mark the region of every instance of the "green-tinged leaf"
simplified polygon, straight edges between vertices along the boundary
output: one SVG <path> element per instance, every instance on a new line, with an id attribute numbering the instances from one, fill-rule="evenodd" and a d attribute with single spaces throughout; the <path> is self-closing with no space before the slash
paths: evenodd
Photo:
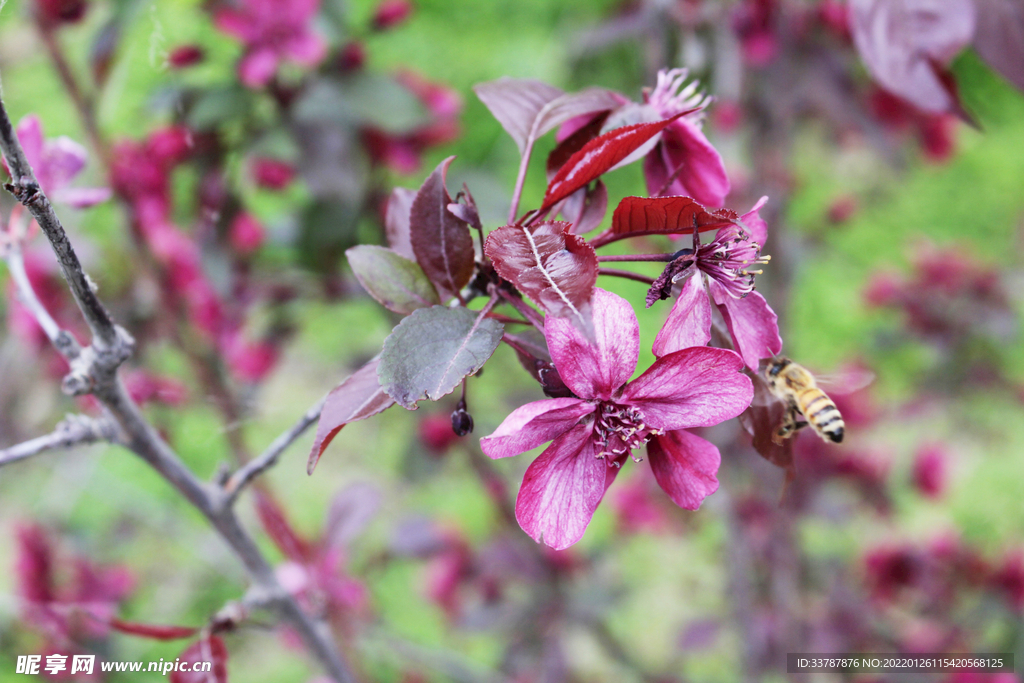
<path id="1" fill-rule="evenodd" d="M 503 326 L 495 320 L 463 307 L 452 308 L 434 306 L 430 308 L 417 310 L 403 320 L 385 341 L 378 372 L 381 387 L 398 403 L 408 409 L 415 409 L 417 401 L 425 399 L 436 400 L 452 392 L 462 379 L 480 369 L 493 353 L 502 338 Z"/>
<path id="2" fill-rule="evenodd" d="M 242 87 L 225 87 L 208 90 L 199 97 L 186 116 L 187 123 L 193 129 L 203 131 L 215 128 L 226 121 L 243 117 L 252 111 L 252 95 Z"/>
<path id="3" fill-rule="evenodd" d="M 346 256 L 353 271 L 360 283 L 369 294 L 386 308 L 397 313 L 408 314 L 418 309 L 429 307 L 440 303 L 437 291 L 418 264 L 384 247 L 373 245 L 360 245 L 346 250 Z"/>
<path id="4" fill-rule="evenodd" d="M 296 119 L 303 122 L 324 122 L 342 125 L 369 125 L 392 134 L 407 133 L 424 124 L 427 119 L 424 107 L 411 92 L 392 78 L 380 74 L 364 73 L 341 80 L 324 79 L 317 82 L 306 91 L 297 103 L 295 110 Z"/>

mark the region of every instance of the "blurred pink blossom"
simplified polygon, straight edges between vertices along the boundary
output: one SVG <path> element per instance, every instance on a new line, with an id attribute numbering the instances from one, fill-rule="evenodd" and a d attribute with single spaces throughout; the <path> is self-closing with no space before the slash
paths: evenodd
<path id="1" fill-rule="evenodd" d="M 42 189 L 53 201 L 65 203 L 77 208 L 85 208 L 107 200 L 111 195 L 110 188 L 87 188 L 69 187 L 70 183 L 85 167 L 88 153 L 84 147 L 65 136 L 47 140 L 44 137 L 41 121 L 36 115 L 28 115 L 21 120 L 16 131 L 26 156 Z"/>
<path id="2" fill-rule="evenodd" d="M 214 14 L 214 22 L 219 29 L 241 41 L 245 46 L 245 52 L 238 66 L 239 77 L 247 87 L 256 88 L 264 86 L 274 77 L 281 62 L 287 60 L 306 67 L 314 67 L 322 61 L 327 51 L 326 43 L 309 25 L 319 9 L 319 0 L 241 0 L 237 6 L 220 9 Z"/>

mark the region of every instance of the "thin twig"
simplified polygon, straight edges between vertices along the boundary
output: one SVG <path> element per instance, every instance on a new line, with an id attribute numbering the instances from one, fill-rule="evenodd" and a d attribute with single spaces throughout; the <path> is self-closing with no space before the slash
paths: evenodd
<path id="1" fill-rule="evenodd" d="M 81 351 L 81 346 L 71 333 L 61 328 L 46 309 L 38 298 L 32 286 L 25 269 L 24 260 L 20 246 L 13 244 L 3 259 L 7 262 L 11 278 L 15 285 L 19 299 L 22 303 L 31 313 L 58 352 L 71 362 L 78 357 Z"/>
<path id="2" fill-rule="evenodd" d="M 0 147 L 11 174 L 12 182 L 5 186 L 30 212 L 50 242 L 65 278 L 96 340 L 107 349 L 113 349 L 123 345 L 126 341 L 118 332 L 109 314 L 99 300 L 51 204 L 41 189 L 25 156 L 5 107 L 0 101 Z"/>
<path id="3" fill-rule="evenodd" d="M 503 288 L 499 288 L 498 292 L 501 296 L 531 323 L 534 327 L 543 332 L 544 326 L 544 322 L 543 317 L 520 297 L 508 292 Z"/>
<path id="4" fill-rule="evenodd" d="M 281 454 L 313 424 L 318 420 L 328 397 L 324 396 L 301 417 L 296 424 L 276 438 L 265 451 L 232 474 L 224 486 L 227 497 L 227 505 L 232 504 L 241 493 L 243 489 L 257 477 L 276 464 Z"/>
<path id="5" fill-rule="evenodd" d="M 599 275 L 617 277 L 636 281 L 650 285 L 654 285 L 655 279 L 650 277 L 623 270 L 601 268 L 599 271 Z"/>
<path id="6" fill-rule="evenodd" d="M 598 262 L 670 262 L 674 260 L 675 254 L 627 254 L 625 255 L 598 255 Z"/>
<path id="7" fill-rule="evenodd" d="M 103 418 L 96 418 L 80 415 L 68 415 L 51 433 L 4 449 L 0 449 L 0 467 L 52 450 L 69 448 L 103 441 L 115 443 L 117 439 L 116 428 L 111 420 Z"/>

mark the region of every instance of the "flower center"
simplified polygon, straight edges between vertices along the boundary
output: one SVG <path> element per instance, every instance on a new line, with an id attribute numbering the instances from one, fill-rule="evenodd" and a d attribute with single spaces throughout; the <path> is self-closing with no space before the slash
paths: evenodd
<path id="1" fill-rule="evenodd" d="M 615 467 L 620 467 L 626 455 L 647 443 L 651 436 L 662 434 L 662 430 L 652 428 L 644 423 L 642 414 L 634 407 L 621 405 L 609 402 L 602 402 L 599 408 L 594 429 L 595 437 L 601 448 L 597 455 L 598 458 L 607 458 Z M 641 462 L 640 458 L 634 455 L 634 461 Z"/>
<path id="2" fill-rule="evenodd" d="M 750 240 L 748 235 L 737 226 L 730 226 L 720 230 L 714 241 L 707 244 L 697 246 L 697 264 L 699 268 L 724 286 L 733 297 L 742 298 L 754 290 L 754 277 L 764 271 L 752 268 L 752 266 L 765 264 L 770 261 L 770 256 L 760 254 L 760 245 Z"/>

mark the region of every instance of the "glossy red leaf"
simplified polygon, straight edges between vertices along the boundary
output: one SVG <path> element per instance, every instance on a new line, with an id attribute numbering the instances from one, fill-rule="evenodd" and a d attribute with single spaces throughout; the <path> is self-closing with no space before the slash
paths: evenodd
<path id="1" fill-rule="evenodd" d="M 662 131 L 668 124 L 689 112 L 682 112 L 677 115 L 659 122 L 639 124 L 617 128 L 588 142 L 565 163 L 550 181 L 541 211 L 548 209 L 577 190 L 587 185 L 628 157 L 636 150 Z"/>
<path id="2" fill-rule="evenodd" d="M 599 135 L 603 126 L 609 117 L 610 111 L 604 111 L 596 114 L 589 122 L 582 126 L 557 145 L 548 156 L 547 163 L 547 177 L 549 182 L 562 166 L 585 145 Z"/>
<path id="3" fill-rule="evenodd" d="M 611 232 L 619 238 L 651 234 L 692 234 L 695 225 L 702 232 L 718 229 L 737 222 L 739 215 L 732 210 L 722 209 L 711 212 L 692 198 L 679 196 L 649 198 L 639 197 L 625 197 L 616 208 L 612 219 Z"/>
<path id="4" fill-rule="evenodd" d="M 180 656 L 179 670 L 170 672 L 168 676 L 168 683 L 227 683 L 228 679 L 226 666 L 228 654 L 222 639 L 215 635 L 197 641 L 184 650 Z M 209 671 L 192 670 L 193 665 L 207 663 L 211 665 Z"/>
<path id="5" fill-rule="evenodd" d="M 122 633 L 157 640 L 165 641 L 191 637 L 197 633 L 198 628 L 166 625 L 157 625 L 123 621 L 114 617 L 108 624 L 111 628 Z"/>
<path id="6" fill-rule="evenodd" d="M 513 284 L 550 314 L 559 317 L 581 317 L 594 292 L 598 270 L 598 261 L 594 249 L 582 238 L 569 232 L 571 224 L 560 221 L 548 221 L 529 226 L 507 225 L 492 231 L 486 240 L 485 253 L 491 259 L 499 275 Z"/>
<path id="7" fill-rule="evenodd" d="M 308 474 L 312 474 L 323 452 L 337 434 L 346 424 L 373 416 L 392 406 L 395 402 L 380 388 L 377 372 L 379 358 L 374 358 L 344 381 L 329 394 L 320 416 L 314 441 L 307 465 Z"/>
<path id="8" fill-rule="evenodd" d="M 452 213 L 448 207 L 453 201 L 445 187 L 447 169 L 455 157 L 450 157 L 441 162 L 420 188 L 412 204 L 410 215 L 410 233 L 412 248 L 417 261 L 442 295 L 455 296 L 469 281 L 472 275 L 475 261 L 472 237 L 467 223 Z"/>

